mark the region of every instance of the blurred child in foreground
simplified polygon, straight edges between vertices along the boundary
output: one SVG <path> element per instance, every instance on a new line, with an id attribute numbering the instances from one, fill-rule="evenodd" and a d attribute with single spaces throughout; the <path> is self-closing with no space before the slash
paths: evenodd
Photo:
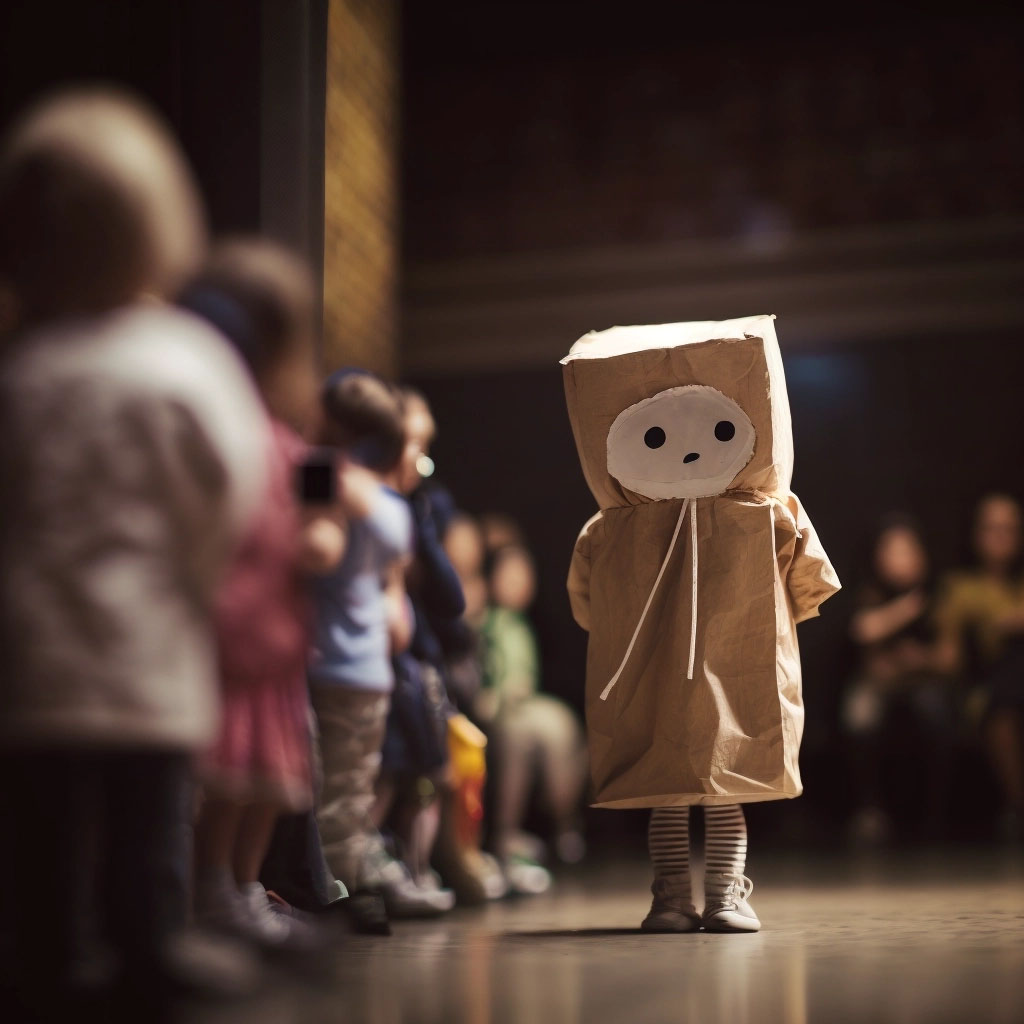
<path id="1" fill-rule="evenodd" d="M 220 575 L 257 506 L 264 482 L 265 418 L 243 366 L 220 336 L 196 318 L 161 304 L 203 257 L 204 229 L 195 187 L 172 138 L 145 108 L 116 93 L 82 91 L 57 96 L 37 106 L 15 129 L 0 155 L 0 283 L 14 320 L 0 378 L 0 474 L 4 496 L 0 590 L 0 731 L 8 895 L 11 902 L 12 958 L 3 965 L 21 988 L 52 996 L 80 984 L 105 939 L 125 979 L 154 994 L 184 980 L 172 951 L 186 918 L 187 798 L 191 757 L 214 739 L 219 701 L 209 619 Z"/>
<path id="2" fill-rule="evenodd" d="M 341 557 L 344 541 L 341 525 L 329 507 L 302 511 L 296 497 L 296 480 L 306 449 L 296 429 L 307 427 L 316 410 L 316 384 L 313 366 L 313 288 L 307 268 L 287 252 L 267 242 L 237 241 L 220 245 L 200 274 L 188 284 L 179 302 L 219 328 L 237 348 L 254 378 L 272 424 L 264 457 L 269 480 L 259 514 L 250 528 L 218 594 L 216 619 L 223 708 L 219 737 L 202 762 L 203 802 L 196 830 L 196 912 L 199 920 L 269 947 L 309 946 L 314 934 L 297 917 L 274 912 L 259 877 L 278 815 L 308 810 L 312 800 L 309 721 L 306 670 L 312 615 L 305 574 L 331 571 Z"/>

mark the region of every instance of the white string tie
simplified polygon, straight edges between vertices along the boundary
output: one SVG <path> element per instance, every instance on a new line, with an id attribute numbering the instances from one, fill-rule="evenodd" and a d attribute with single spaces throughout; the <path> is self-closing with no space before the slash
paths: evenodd
<path id="1" fill-rule="evenodd" d="M 601 701 L 606 700 L 619 679 L 631 655 L 655 595 L 663 577 L 677 541 L 687 510 L 690 509 L 692 544 L 692 603 L 690 650 L 688 673 L 688 680 L 693 678 L 697 621 L 697 563 L 696 502 L 688 498 L 683 501 L 667 551 L 622 661 L 600 696 Z"/>
<path id="2" fill-rule="evenodd" d="M 690 646 L 687 679 L 693 680 L 697 626 L 698 575 L 697 500 L 690 502 L 691 534 L 691 554 L 692 596 Z"/>

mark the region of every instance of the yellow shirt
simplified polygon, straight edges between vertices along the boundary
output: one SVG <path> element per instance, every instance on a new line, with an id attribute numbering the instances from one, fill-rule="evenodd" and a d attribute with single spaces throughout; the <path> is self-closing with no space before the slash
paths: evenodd
<path id="1" fill-rule="evenodd" d="M 1003 651 L 1006 633 L 998 624 L 1007 615 L 1024 610 L 1024 580 L 1017 579 L 1003 580 L 978 571 L 951 573 L 945 580 L 936 605 L 935 620 L 939 643 L 943 646 L 953 646 L 957 653 L 958 668 L 964 669 L 965 646 L 968 635 L 972 635 L 976 641 L 979 654 L 987 664 L 993 663 Z"/>

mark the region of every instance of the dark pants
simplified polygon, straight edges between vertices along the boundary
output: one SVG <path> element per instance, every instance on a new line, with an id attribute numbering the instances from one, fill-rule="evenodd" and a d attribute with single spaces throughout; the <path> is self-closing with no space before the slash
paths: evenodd
<path id="1" fill-rule="evenodd" d="M 942 838 L 948 824 L 956 729 L 951 695 L 941 681 L 922 676 L 918 679 L 905 680 L 898 688 L 878 693 L 877 718 L 852 729 L 849 744 L 850 776 L 856 789 L 855 795 L 861 807 L 877 807 L 896 814 L 905 828 L 919 831 L 927 838 Z"/>
<path id="2" fill-rule="evenodd" d="M 4 823 L 2 888 L 10 955 L 6 966 L 18 984 L 70 984 L 79 969 L 94 958 L 105 939 L 128 974 L 140 976 L 157 969 L 168 937 L 185 924 L 188 903 L 190 758 L 183 753 L 125 751 L 83 752 L 37 750 L 0 755 L 0 810 Z"/>
<path id="3" fill-rule="evenodd" d="M 1008 640 L 1003 654 L 987 678 L 986 682 L 990 697 L 988 706 L 990 711 L 1002 711 L 1007 710 L 1024 711 L 1024 636 L 1015 635 Z"/>
<path id="4" fill-rule="evenodd" d="M 288 902 L 302 910 L 313 912 L 324 910 L 338 898 L 338 892 L 324 858 L 315 812 L 311 810 L 303 813 L 283 815 L 278 818 L 259 879 L 267 889 L 275 892 Z"/>

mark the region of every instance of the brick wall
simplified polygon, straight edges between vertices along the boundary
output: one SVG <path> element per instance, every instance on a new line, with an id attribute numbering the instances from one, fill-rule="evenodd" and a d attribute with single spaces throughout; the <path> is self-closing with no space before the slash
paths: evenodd
<path id="1" fill-rule="evenodd" d="M 397 143 L 398 127 L 397 12 L 394 0 L 330 0 L 328 20 L 324 235 L 324 358 L 327 370 L 343 365 L 359 365 L 387 374 L 395 370 L 397 254 Z"/>

